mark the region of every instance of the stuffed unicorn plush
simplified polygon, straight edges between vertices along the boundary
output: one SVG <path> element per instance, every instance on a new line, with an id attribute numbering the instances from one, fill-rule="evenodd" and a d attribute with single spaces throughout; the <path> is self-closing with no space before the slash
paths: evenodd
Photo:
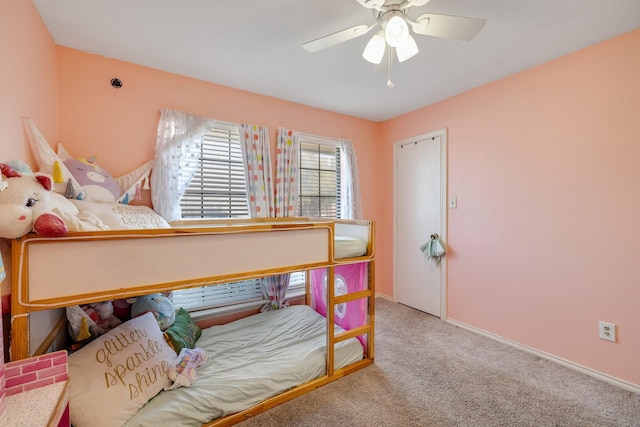
<path id="1" fill-rule="evenodd" d="M 72 203 L 63 196 L 51 191 L 53 183 L 50 176 L 38 173 L 20 173 L 6 163 L 0 163 L 0 238 L 18 238 L 32 231 L 47 237 L 65 236 L 69 231 L 92 231 L 109 229 L 100 219 L 88 212 L 82 212 Z"/>

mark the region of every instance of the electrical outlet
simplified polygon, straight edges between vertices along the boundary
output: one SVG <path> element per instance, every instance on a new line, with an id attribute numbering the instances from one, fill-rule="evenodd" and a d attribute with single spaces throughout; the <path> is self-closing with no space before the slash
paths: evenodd
<path id="1" fill-rule="evenodd" d="M 616 342 L 616 324 L 600 321 L 599 324 L 599 335 L 600 339 Z"/>

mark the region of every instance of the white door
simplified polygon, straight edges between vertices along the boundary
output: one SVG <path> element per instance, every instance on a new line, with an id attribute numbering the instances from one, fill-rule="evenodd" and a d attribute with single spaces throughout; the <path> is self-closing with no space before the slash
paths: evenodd
<path id="1" fill-rule="evenodd" d="M 429 259 L 419 248 L 427 242 L 433 233 L 445 242 L 446 224 L 445 184 L 446 180 L 446 134 L 442 131 L 395 143 L 395 152 L 396 167 L 394 180 L 395 206 L 394 261 L 395 274 L 394 299 L 401 303 L 436 316 L 446 316 L 445 310 L 446 284 L 444 256 L 439 264 Z"/>

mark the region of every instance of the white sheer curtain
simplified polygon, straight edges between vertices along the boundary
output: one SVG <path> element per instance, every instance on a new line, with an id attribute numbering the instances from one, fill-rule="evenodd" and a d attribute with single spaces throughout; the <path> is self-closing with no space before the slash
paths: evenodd
<path id="1" fill-rule="evenodd" d="M 251 217 L 274 217 L 272 177 L 269 136 L 267 127 L 247 124 L 241 124 L 239 131 L 241 147 L 245 165 L 248 202 Z"/>
<path id="2" fill-rule="evenodd" d="M 276 150 L 275 199 L 275 209 L 276 217 L 287 217 L 296 215 L 296 208 L 299 191 L 299 136 L 298 132 L 279 127 L 278 130 Z"/>
<path id="3" fill-rule="evenodd" d="M 362 219 L 362 212 L 360 191 L 359 182 L 359 177 L 357 167 L 357 159 L 353 145 L 351 140 L 345 139 L 340 139 L 339 142 L 341 157 L 341 196 L 342 200 L 341 207 L 341 218 L 346 219 Z"/>
<path id="4" fill-rule="evenodd" d="M 194 175 L 197 166 L 199 162 L 199 152 L 203 135 L 209 129 L 214 126 L 215 120 L 197 116 L 176 110 L 162 109 L 157 134 L 156 150 L 151 178 L 153 207 L 155 211 L 169 222 L 181 219 L 180 200 Z"/>

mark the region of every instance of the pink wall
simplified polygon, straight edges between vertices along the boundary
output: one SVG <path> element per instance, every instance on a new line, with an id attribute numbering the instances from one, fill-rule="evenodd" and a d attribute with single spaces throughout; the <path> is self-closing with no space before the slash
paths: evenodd
<path id="1" fill-rule="evenodd" d="M 21 117 L 29 116 L 40 123 L 42 133 L 49 138 L 56 138 L 58 130 L 57 97 L 57 57 L 54 43 L 31 1 L 0 0 L 0 162 L 17 159 L 27 163 L 32 167 L 36 167 L 28 144 Z M 10 280 L 5 279 L 0 286 L 4 308 L 9 306 Z M 8 335 L 9 314 L 3 316 L 4 328 Z M 4 350 L 8 350 L 7 336 L 3 336 Z"/>
<path id="2" fill-rule="evenodd" d="M 27 141 L 21 118 L 23 116 L 29 116 L 38 122 L 41 132 L 48 138 L 55 138 L 58 132 L 57 97 L 57 65 L 56 49 L 53 41 L 31 1 L 0 0 L 0 50 L 2 57 L 0 64 L 0 148 L 0 161 L 18 159 L 26 162 L 35 167 Z"/>
<path id="3" fill-rule="evenodd" d="M 448 131 L 448 194 L 458 198 L 458 208 L 448 212 L 448 317 L 639 385 L 640 335 L 640 256 L 640 138 L 640 29 L 630 33 L 384 123 L 383 128 L 385 145 L 379 159 L 382 179 L 378 181 L 381 200 L 392 200 L 392 164 L 384 159 L 392 159 L 392 141 L 447 127 Z M 380 212 L 378 251 L 392 246 L 391 212 Z M 618 344 L 598 339 L 598 320 L 618 324 Z M 381 273 L 383 283 L 391 283 L 391 270 L 385 266 Z"/>

